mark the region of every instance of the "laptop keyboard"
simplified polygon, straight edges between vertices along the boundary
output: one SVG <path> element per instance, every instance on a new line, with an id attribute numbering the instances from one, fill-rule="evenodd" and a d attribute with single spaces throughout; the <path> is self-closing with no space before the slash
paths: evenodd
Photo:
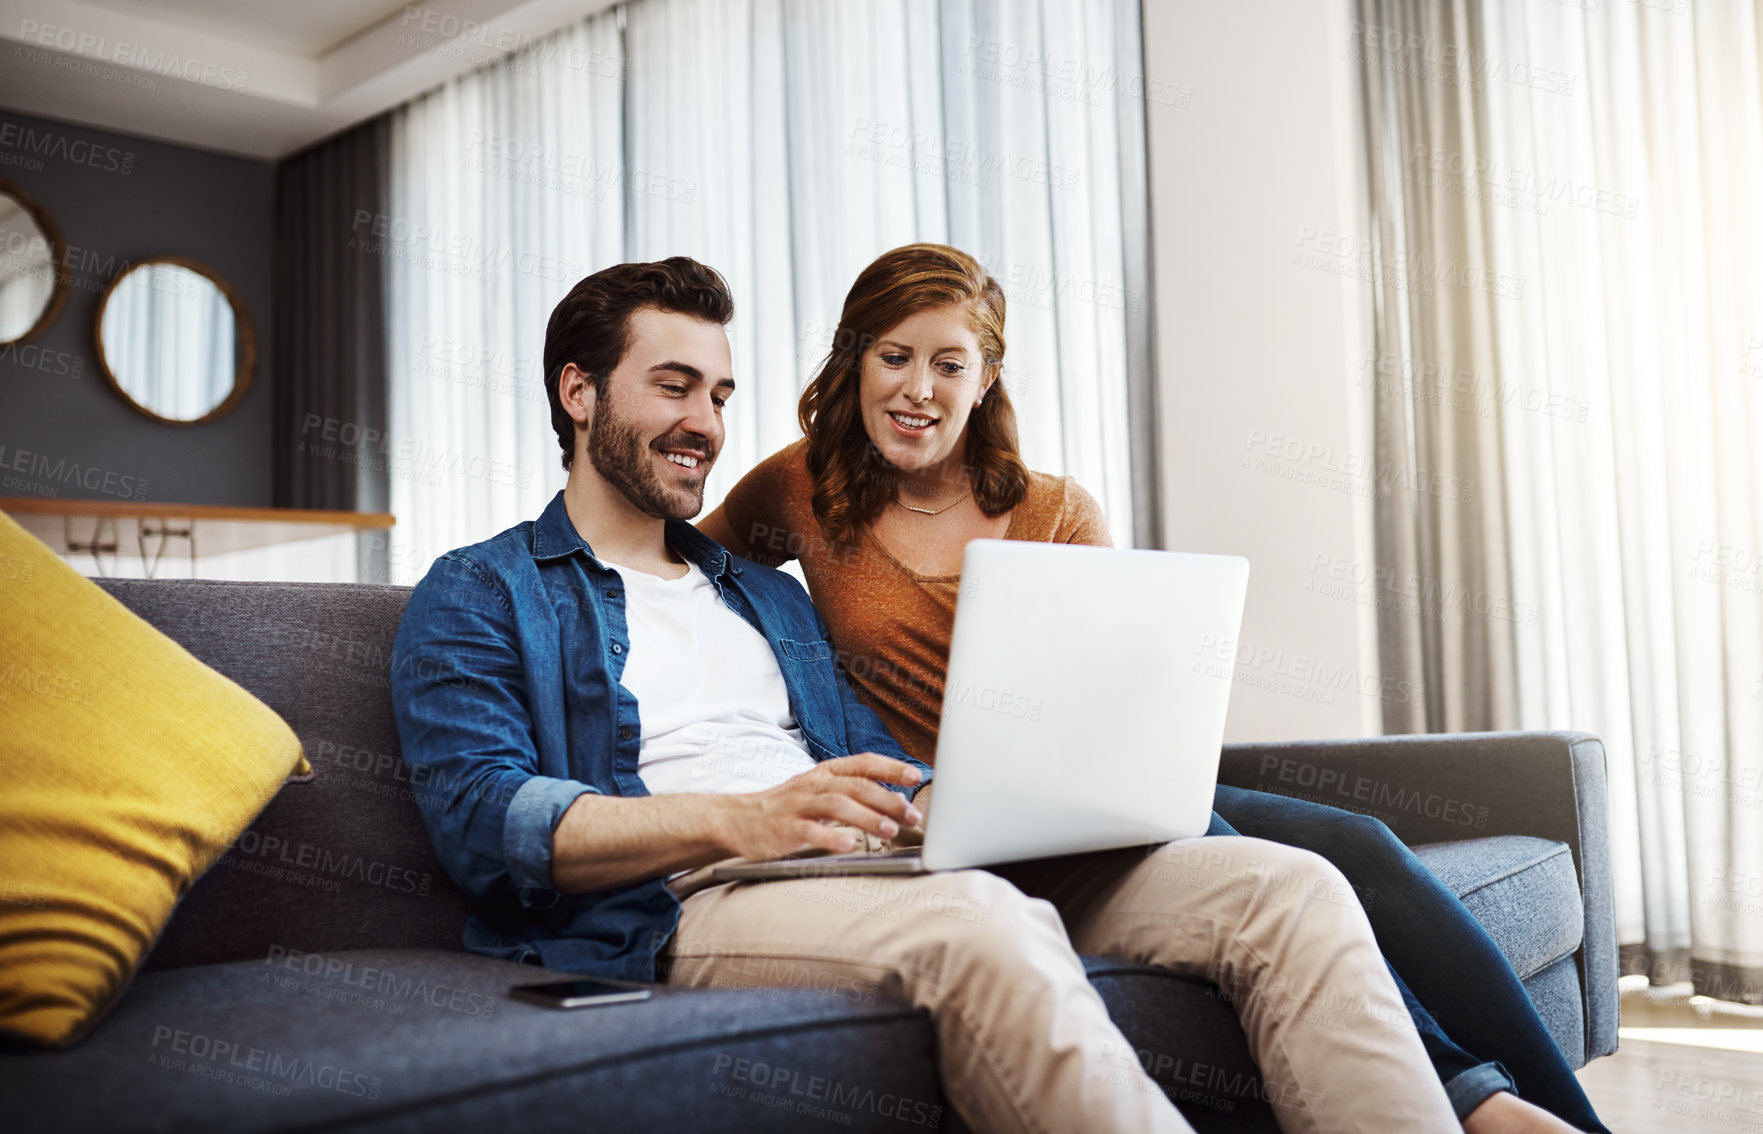
<path id="1" fill-rule="evenodd" d="M 880 851 L 864 851 L 818 856 L 812 856 L 810 860 L 818 862 L 857 860 L 896 859 L 918 857 L 922 851 L 922 847 L 907 847 Z"/>

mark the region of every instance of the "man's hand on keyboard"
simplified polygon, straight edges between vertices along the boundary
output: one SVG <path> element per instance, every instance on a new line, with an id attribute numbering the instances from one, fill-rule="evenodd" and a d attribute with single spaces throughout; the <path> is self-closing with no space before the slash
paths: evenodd
<path id="1" fill-rule="evenodd" d="M 922 823 L 922 813 L 902 795 L 883 787 L 884 782 L 912 787 L 922 777 L 917 767 L 870 752 L 825 761 L 771 789 L 726 796 L 720 843 L 733 854 L 753 860 L 777 858 L 807 847 L 842 853 L 864 849 L 870 836 L 884 841 L 897 835 L 902 828 Z"/>

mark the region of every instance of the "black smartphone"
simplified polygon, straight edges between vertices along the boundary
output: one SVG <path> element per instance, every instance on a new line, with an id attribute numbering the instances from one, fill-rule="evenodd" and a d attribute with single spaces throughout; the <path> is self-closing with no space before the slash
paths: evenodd
<path id="1" fill-rule="evenodd" d="M 651 989 L 642 985 L 624 982 L 583 978 L 571 980 L 511 987 L 509 994 L 514 998 L 544 1007 L 559 1009 L 569 1009 L 645 1000 L 651 997 Z"/>

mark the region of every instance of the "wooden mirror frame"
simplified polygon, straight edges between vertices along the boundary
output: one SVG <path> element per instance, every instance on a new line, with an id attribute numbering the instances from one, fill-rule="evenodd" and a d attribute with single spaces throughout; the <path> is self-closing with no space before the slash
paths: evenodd
<path id="1" fill-rule="evenodd" d="M 98 368 L 110 385 L 128 405 L 153 420 L 172 426 L 195 426 L 215 420 L 234 410 L 248 391 L 254 376 L 256 357 L 255 333 L 248 311 L 236 291 L 214 270 L 202 262 L 184 256 L 160 255 L 136 261 L 114 278 L 106 288 L 97 309 L 93 329 Z M 162 263 L 182 267 L 203 276 L 215 285 L 227 299 L 235 320 L 235 351 L 238 361 L 232 389 L 225 399 L 202 417 L 186 420 L 165 417 L 136 401 L 124 388 L 112 370 L 104 349 L 102 326 L 106 309 L 118 285 L 136 269 Z"/>
<path id="2" fill-rule="evenodd" d="M 49 301 L 35 323 L 20 335 L 11 339 L 0 339 L 0 346 L 22 343 L 46 331 L 66 304 L 69 292 L 68 285 L 60 267 L 66 253 L 66 244 L 58 227 L 48 212 L 27 192 L 14 182 L 0 177 L 0 192 L 16 199 L 49 241 L 52 260 L 51 269 L 53 284 Z"/>

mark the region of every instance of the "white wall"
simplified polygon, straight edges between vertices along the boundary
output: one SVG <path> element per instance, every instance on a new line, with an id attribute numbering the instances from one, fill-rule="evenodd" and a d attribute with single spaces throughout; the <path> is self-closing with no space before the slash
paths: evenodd
<path id="1" fill-rule="evenodd" d="M 1362 133 L 1347 0 L 1143 0 L 1147 89 L 1178 88 L 1176 103 L 1149 102 L 1147 116 L 1166 546 L 1172 549 L 1243 554 L 1251 561 L 1251 580 L 1241 642 L 1212 652 L 1213 660 L 1234 663 L 1234 685 L 1227 741 L 1374 735 L 1380 733 L 1382 686 L 1376 666 L 1373 586 L 1362 585 L 1371 568 L 1369 402 L 1370 295 L 1361 257 L 1339 251 L 1365 236 Z"/>

